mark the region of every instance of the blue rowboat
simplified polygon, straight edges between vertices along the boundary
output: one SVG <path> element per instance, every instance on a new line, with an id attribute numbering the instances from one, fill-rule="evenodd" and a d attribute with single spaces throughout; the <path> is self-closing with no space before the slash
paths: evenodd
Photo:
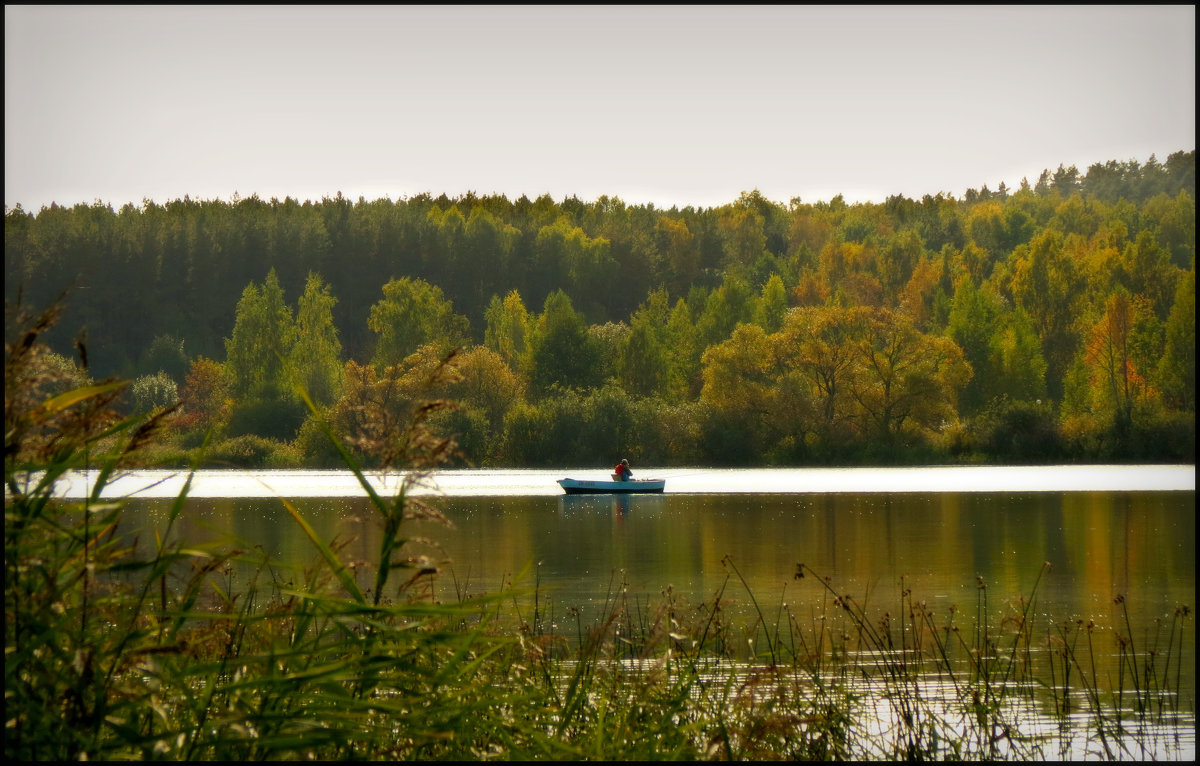
<path id="1" fill-rule="evenodd" d="M 564 478 L 557 482 L 567 494 L 623 494 L 646 493 L 662 493 L 665 486 L 665 479 L 651 479 L 626 481 L 608 480 L 581 480 L 569 478 Z"/>

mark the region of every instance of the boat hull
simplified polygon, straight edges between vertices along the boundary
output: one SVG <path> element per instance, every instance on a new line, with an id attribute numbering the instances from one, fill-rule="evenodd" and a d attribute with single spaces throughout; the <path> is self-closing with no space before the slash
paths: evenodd
<path id="1" fill-rule="evenodd" d="M 662 493 L 665 487 L 665 480 L 657 480 L 653 479 L 625 481 L 581 480 L 566 478 L 557 482 L 567 494 L 629 494 Z"/>

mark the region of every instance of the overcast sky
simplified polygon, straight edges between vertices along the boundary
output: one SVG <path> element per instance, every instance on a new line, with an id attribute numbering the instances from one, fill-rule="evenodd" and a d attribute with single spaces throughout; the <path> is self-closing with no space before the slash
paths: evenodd
<path id="1" fill-rule="evenodd" d="M 466 193 L 595 198 L 609 194 L 632 204 L 716 206 L 755 188 L 771 199 L 878 201 L 896 193 L 912 197 L 1031 180 L 1046 168 L 1158 156 L 1195 148 L 1195 10 L 1194 6 L 823 7 L 677 6 L 381 6 L 5 7 L 5 205 L 36 211 L 48 203 L 166 201 L 183 197 L 229 200 L 232 195 L 316 199 L 341 192 L 352 199 Z"/>

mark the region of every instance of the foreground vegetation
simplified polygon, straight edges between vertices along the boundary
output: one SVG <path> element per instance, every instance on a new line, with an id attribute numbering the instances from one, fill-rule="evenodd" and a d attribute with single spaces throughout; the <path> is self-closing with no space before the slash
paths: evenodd
<path id="1" fill-rule="evenodd" d="M 84 385 L 90 376 L 120 375 L 135 381 L 118 405 L 126 413 L 183 402 L 170 431 L 178 465 L 207 437 L 205 460 L 214 465 L 340 466 L 340 459 L 293 388 L 300 384 L 359 461 L 370 456 L 345 440 L 363 418 L 403 420 L 428 370 L 458 348 L 443 394 L 463 406 L 439 415 L 440 426 L 457 435 L 464 462 L 485 467 L 612 463 L 619 456 L 654 465 L 758 465 L 1096 461 L 1195 462 L 1195 151 L 1166 158 L 1059 168 L 1019 187 L 850 205 L 841 199 L 780 204 L 752 191 L 719 208 L 662 210 L 606 197 L 594 201 L 425 195 L 403 200 L 180 200 L 114 209 L 103 204 L 5 211 L 5 273 L 8 304 L 45 306 L 70 289 L 65 322 L 46 336 L 58 354 L 45 360 Z M 82 339 L 94 358 L 73 360 L 72 341 Z"/>
<path id="2" fill-rule="evenodd" d="M 557 618 L 568 628 L 552 629 L 544 593 L 508 591 L 442 605 L 428 596 L 437 567 L 405 554 L 408 523 L 438 514 L 409 491 L 455 448 L 432 427 L 444 403 L 429 402 L 404 423 L 358 434 L 358 444 L 388 465 L 410 469 L 396 496 L 376 496 L 347 449 L 340 456 L 359 477 L 385 532 L 374 565 L 352 566 L 339 557 L 339 544 L 318 538 L 290 502 L 281 500 L 313 542 L 316 564 L 303 571 L 286 571 L 248 551 L 201 548 L 171 541 L 171 527 L 185 508 L 186 488 L 172 506 L 162 535 L 141 546 L 121 535 L 121 504 L 102 501 L 104 485 L 125 465 L 136 464 L 167 419 L 165 414 L 123 419 L 111 411 L 123 384 L 112 382 L 45 395 L 56 383 L 40 375 L 38 334 L 50 324 L 48 316 L 6 348 L 5 545 L 5 756 L 22 760 L 483 759 L 1053 759 L 1080 755 L 1115 759 L 1176 754 L 1163 728 L 1194 726 L 1193 679 L 1180 677 L 1195 645 L 1189 606 L 1150 633 L 1127 622 L 1105 628 L 1042 618 L 1036 603 L 1039 572 L 1026 599 L 1014 605 L 991 605 L 981 582 L 973 618 L 953 608 L 939 615 L 902 586 L 893 611 L 871 610 L 801 564 L 794 571 L 806 593 L 799 607 L 755 608 L 755 618 L 743 625 L 729 618 L 728 600 L 736 594 L 754 603 L 731 559 L 725 588 L 704 605 L 679 604 L 668 590 L 656 606 L 637 605 L 619 586 L 601 616 L 586 618 L 571 608 Z M 53 498 L 54 479 L 86 464 L 99 473 L 91 496 L 78 503 Z M 1094 660 L 1115 637 L 1120 672 L 1115 680 L 1096 676 Z M 1024 730 L 1033 713 L 1064 727 L 1057 734 Z M 252 577 L 234 580 L 235 564 L 251 564 Z M 447 366 L 430 371 L 435 388 Z"/>

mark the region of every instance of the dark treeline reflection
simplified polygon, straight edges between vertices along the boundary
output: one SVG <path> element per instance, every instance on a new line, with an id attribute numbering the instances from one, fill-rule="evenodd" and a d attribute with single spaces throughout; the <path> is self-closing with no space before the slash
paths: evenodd
<path id="1" fill-rule="evenodd" d="M 973 615 L 981 577 L 994 607 L 1028 596 L 1044 562 L 1052 565 L 1036 592 L 1040 611 L 1057 619 L 1089 621 L 1111 628 L 1121 614 L 1112 599 L 1123 594 L 1135 622 L 1149 623 L 1195 601 L 1195 496 L 1193 492 L 1111 493 L 736 495 L 448 498 L 442 503 L 452 528 L 429 523 L 412 524 L 405 535 L 437 543 L 410 545 L 410 552 L 443 561 L 435 582 L 437 599 L 444 601 L 496 592 L 507 582 L 530 590 L 539 581 L 543 608 L 549 603 L 560 618 L 568 607 L 596 609 L 623 584 L 645 604 L 669 586 L 688 605 L 713 597 L 732 573 L 721 561 L 730 555 L 763 609 L 774 615 L 783 603 L 805 615 L 821 606 L 821 589 L 810 579 L 793 578 L 798 562 L 830 577 L 836 588 L 884 609 L 898 604 L 902 576 L 916 597 L 943 611 L 952 604 Z M 315 549 L 277 500 L 191 499 L 173 533 L 192 542 L 226 541 L 268 552 L 284 581 L 318 560 Z M 380 529 L 366 500 L 353 498 L 297 500 L 295 505 L 324 539 L 345 542 L 340 554 L 346 563 L 363 562 L 359 580 L 367 587 L 373 580 L 366 563 L 377 559 Z M 125 521 L 127 534 L 151 541 L 150 526 L 162 523 L 169 501 L 132 501 Z M 741 614 L 750 609 L 748 594 L 735 577 L 724 590 Z"/>

